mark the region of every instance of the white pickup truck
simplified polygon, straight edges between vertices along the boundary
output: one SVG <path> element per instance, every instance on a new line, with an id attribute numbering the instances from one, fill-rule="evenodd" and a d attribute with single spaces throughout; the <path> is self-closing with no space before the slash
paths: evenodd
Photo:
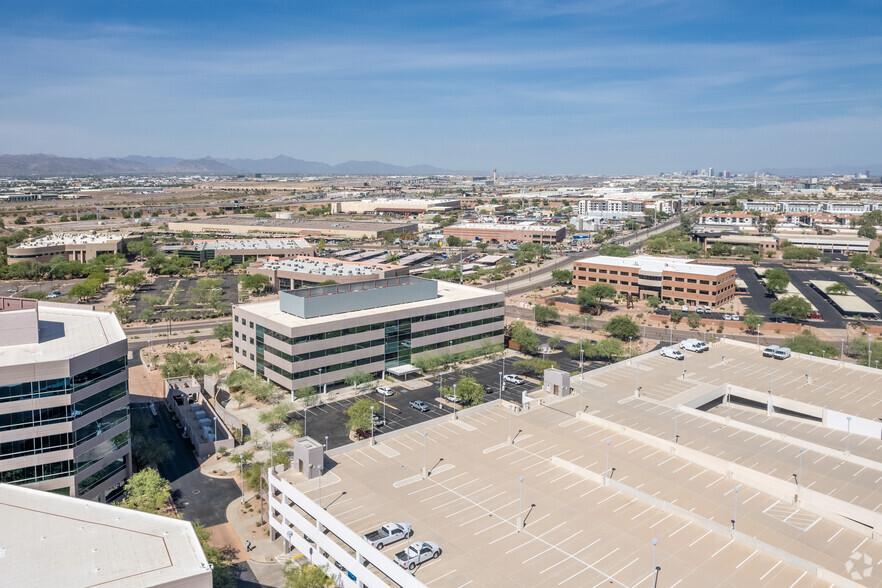
<path id="1" fill-rule="evenodd" d="M 364 535 L 364 539 L 372 546 L 381 551 L 384 546 L 412 536 L 411 524 L 403 523 L 386 523 L 377 530 Z"/>
<path id="2" fill-rule="evenodd" d="M 700 353 L 704 352 L 709 350 L 709 346 L 705 343 L 698 339 L 690 338 L 692 339 L 687 339 L 681 342 L 679 346 L 682 349 Z"/>

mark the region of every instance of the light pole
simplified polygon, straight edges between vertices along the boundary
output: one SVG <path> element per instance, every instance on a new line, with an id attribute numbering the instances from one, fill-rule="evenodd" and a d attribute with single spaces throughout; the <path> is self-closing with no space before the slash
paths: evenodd
<path id="1" fill-rule="evenodd" d="M 240 459 L 240 477 L 242 484 L 242 496 L 241 501 L 244 505 L 245 497 L 245 492 L 244 469 L 244 461 L 242 458 L 241 453 L 239 457 Z"/>
<path id="2" fill-rule="evenodd" d="M 215 416 L 213 417 L 214 423 L 214 439 L 215 443 L 216 443 L 218 439 L 217 434 L 217 416 Z"/>
<path id="3" fill-rule="evenodd" d="M 320 367 L 319 369 L 318 367 L 319 377 L 319 391 L 318 389 L 319 394 L 323 393 L 322 373 L 323 369 Z"/>
<path id="4" fill-rule="evenodd" d="M 610 440 L 606 440 L 606 477 L 609 478 L 610 466 L 609 467 L 610 449 L 611 442 Z"/>
<path id="5" fill-rule="evenodd" d="M 329 437 L 327 434 L 325 437 L 325 444 L 324 442 L 325 448 L 325 452 L 329 451 L 328 450 L 328 443 Z"/>
<path id="6" fill-rule="evenodd" d="M 675 408 L 675 413 L 674 422 L 675 426 L 674 433 L 674 439 L 675 443 L 678 443 L 678 437 L 679 439 L 678 430 L 678 418 L 679 410 Z"/>
<path id="7" fill-rule="evenodd" d="M 517 522 L 517 531 L 520 532 L 523 527 L 523 510 L 522 505 L 524 476 L 519 476 L 519 487 L 520 491 L 519 504 L 519 512 Z"/>
<path id="8" fill-rule="evenodd" d="M 580 338 L 580 382 L 584 382 L 584 354 L 583 343 Z"/>
<path id="9" fill-rule="evenodd" d="M 841 347 L 840 360 L 840 364 L 842 364 L 844 360 L 844 347 L 845 339 L 841 337 Z"/>
<path id="10" fill-rule="evenodd" d="M 508 431 L 508 438 L 507 440 L 508 444 L 513 444 L 512 431 L 512 405 L 509 405 Z"/>
<path id="11" fill-rule="evenodd" d="M 372 404 L 370 405 L 371 417 L 371 445 L 375 444 L 374 443 L 374 431 L 373 433 L 374 425 L 374 405 Z"/>
<path id="12" fill-rule="evenodd" d="M 851 416 L 846 416 L 847 422 L 847 444 L 846 453 L 850 453 L 850 430 Z"/>
<path id="13" fill-rule="evenodd" d="M 503 379 L 502 381 L 503 376 L 503 372 L 499 371 L 499 399 L 501 402 L 502 398 L 502 393 Z"/>
<path id="14" fill-rule="evenodd" d="M 735 505 L 733 521 L 733 532 L 736 531 L 737 523 L 738 496 L 739 488 L 737 485 L 734 490 L 735 496 Z"/>
<path id="15" fill-rule="evenodd" d="M 652 559 L 653 563 L 652 565 L 651 586 L 655 586 L 655 578 L 652 576 L 657 576 L 658 572 L 658 568 L 656 566 L 656 550 L 658 542 L 658 539 L 654 538 L 652 540 Z"/>
<path id="16" fill-rule="evenodd" d="M 424 432 L 424 464 L 422 474 L 424 480 L 427 476 L 427 438 L 428 432 Z"/>
<path id="17" fill-rule="evenodd" d="M 456 386 L 457 386 L 454 382 L 453 387 L 453 396 L 455 400 L 453 403 L 452 401 L 453 407 L 453 420 L 456 420 L 456 407 L 457 403 L 456 400 L 458 400 L 457 396 L 456 395 Z"/>

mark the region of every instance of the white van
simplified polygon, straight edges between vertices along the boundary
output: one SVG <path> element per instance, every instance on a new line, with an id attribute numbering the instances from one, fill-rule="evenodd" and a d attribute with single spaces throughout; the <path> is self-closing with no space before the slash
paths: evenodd
<path id="1" fill-rule="evenodd" d="M 684 360 L 685 358 L 684 354 L 680 351 L 674 347 L 665 347 L 661 349 L 660 354 L 665 357 L 671 358 L 677 360 Z"/>
<path id="2" fill-rule="evenodd" d="M 679 346 L 682 349 L 687 350 L 698 353 L 701 353 L 709 350 L 709 346 L 705 343 L 700 340 L 692 338 L 694 339 L 687 339 L 681 342 Z"/>

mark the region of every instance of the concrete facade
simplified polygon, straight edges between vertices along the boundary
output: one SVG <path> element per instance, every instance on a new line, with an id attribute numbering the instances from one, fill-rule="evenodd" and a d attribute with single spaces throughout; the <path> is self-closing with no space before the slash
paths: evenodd
<path id="1" fill-rule="evenodd" d="M 481 345 L 484 339 L 501 344 L 504 325 L 504 293 L 450 283 L 402 277 L 308 289 L 317 292 L 309 300 L 286 293 L 287 298 L 235 306 L 233 310 L 234 360 L 288 390 L 309 386 L 321 387 L 340 382 L 357 370 L 372 374 L 382 374 L 386 369 L 410 364 L 413 356 L 434 351 L 457 351 Z M 361 288 L 365 291 L 353 297 L 337 289 Z"/>
<path id="2" fill-rule="evenodd" d="M 15 308 L 16 299 L 1 299 L 0 330 L 4 335 L 0 348 L 0 481 L 98 501 L 108 501 L 132 472 L 129 432 L 129 405 L 126 337 L 114 314 L 87 310 L 70 305 L 23 301 Z"/>
<path id="3" fill-rule="evenodd" d="M 177 256 L 190 258 L 196 263 L 200 265 L 218 256 L 226 255 L 231 257 L 234 264 L 239 264 L 244 262 L 246 258 L 258 258 L 270 256 L 309 255 L 314 252 L 314 248 L 304 239 L 283 239 L 231 239 L 209 240 L 196 240 L 192 245 L 180 248 L 177 252 Z"/>
<path id="4" fill-rule="evenodd" d="M 439 213 L 461 209 L 461 204 L 459 200 L 402 199 L 370 199 L 370 200 L 331 202 L 333 212 L 344 214 L 422 214 L 430 212 Z"/>
<path id="5" fill-rule="evenodd" d="M 15 246 L 9 247 L 7 251 L 8 260 L 9 264 L 25 261 L 48 262 L 54 257 L 60 255 L 64 256 L 67 260 L 85 262 L 104 254 L 121 253 L 125 252 L 125 244 L 129 239 L 128 235 L 93 233 L 63 233 L 43 236 L 25 241 Z"/>
<path id="6" fill-rule="evenodd" d="M 574 286 L 587 287 L 597 283 L 604 283 L 614 286 L 617 291 L 643 298 L 654 296 L 689 305 L 707 305 L 716 306 L 729 301 L 735 296 L 735 269 L 731 267 L 694 264 L 694 260 L 646 256 L 635 256 L 626 258 L 599 256 L 574 262 Z"/>
<path id="7" fill-rule="evenodd" d="M 270 219 L 241 217 L 224 219 L 210 219 L 182 222 L 169 222 L 169 231 L 179 233 L 186 230 L 192 233 L 209 233 L 239 235 L 282 234 L 297 235 L 305 237 L 323 237 L 339 239 L 359 239 L 364 236 L 370 239 L 375 239 L 390 234 L 418 234 L 418 225 L 413 223 L 375 222 L 340 220 Z"/>
<path id="8" fill-rule="evenodd" d="M 551 244 L 560 243 L 566 235 L 566 227 L 558 226 L 534 224 L 528 225 L 515 225 L 483 223 L 459 223 L 444 228 L 444 237 L 453 236 L 469 241 L 477 240 L 486 242 L 509 243 L 526 243 Z"/>

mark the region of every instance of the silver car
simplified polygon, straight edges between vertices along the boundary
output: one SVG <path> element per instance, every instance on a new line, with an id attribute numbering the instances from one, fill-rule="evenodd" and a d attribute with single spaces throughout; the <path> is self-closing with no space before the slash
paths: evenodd
<path id="1" fill-rule="evenodd" d="M 425 561 L 439 557 L 442 551 L 436 543 L 429 541 L 427 542 L 417 542 L 413 543 L 404 550 L 396 554 L 394 559 L 395 563 L 408 570 L 412 570 L 418 565 Z"/>

